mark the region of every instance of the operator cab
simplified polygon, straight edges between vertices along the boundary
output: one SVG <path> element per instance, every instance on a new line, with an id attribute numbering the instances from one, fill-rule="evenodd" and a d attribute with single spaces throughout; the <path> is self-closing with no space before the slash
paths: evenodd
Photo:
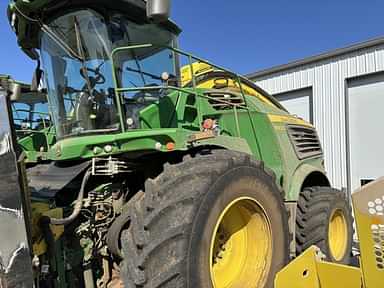
<path id="1" fill-rule="evenodd" d="M 47 24 L 48 29 L 43 29 L 40 36 L 40 50 L 48 93 L 48 97 L 58 138 L 62 138 L 74 136 L 105 133 L 121 132 L 123 127 L 138 128 L 138 112 L 147 106 L 156 103 L 165 92 L 160 88 L 156 90 L 151 88 L 163 86 L 164 82 L 176 79 L 179 70 L 177 56 L 167 47 L 175 47 L 179 30 L 175 25 L 150 23 L 147 19 L 133 21 L 127 16 L 118 12 L 109 11 L 101 13 L 95 10 L 80 8 L 55 18 Z M 118 87 L 149 87 L 148 90 L 136 90 L 135 92 L 119 91 Z M 149 45 L 145 48 L 129 49 L 134 45 L 144 45 Z M 134 123 L 127 123 L 127 119 Z"/>

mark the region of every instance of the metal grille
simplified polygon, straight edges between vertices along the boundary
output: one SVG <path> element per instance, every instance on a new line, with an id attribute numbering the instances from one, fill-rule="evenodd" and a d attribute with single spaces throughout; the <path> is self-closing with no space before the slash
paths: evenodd
<path id="1" fill-rule="evenodd" d="M 213 106 L 211 107 L 217 110 L 224 110 L 231 109 L 235 106 L 238 108 L 245 108 L 245 103 L 242 94 L 231 91 L 227 89 L 220 90 L 218 89 L 211 89 L 206 92 L 205 95 L 209 100 L 207 101 Z"/>
<path id="2" fill-rule="evenodd" d="M 301 160 L 307 158 L 320 155 L 322 154 L 322 150 L 319 138 L 315 129 L 313 128 L 295 125 L 288 125 L 288 133 L 298 158 Z"/>

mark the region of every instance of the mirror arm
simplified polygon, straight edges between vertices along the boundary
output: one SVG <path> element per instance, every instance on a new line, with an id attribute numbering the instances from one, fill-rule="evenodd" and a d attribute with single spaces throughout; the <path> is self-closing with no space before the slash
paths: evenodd
<path id="1" fill-rule="evenodd" d="M 37 92 L 42 78 L 43 72 L 40 68 L 40 61 L 41 60 L 37 59 L 37 66 L 33 75 L 33 77 L 31 85 L 31 91 L 33 92 Z"/>

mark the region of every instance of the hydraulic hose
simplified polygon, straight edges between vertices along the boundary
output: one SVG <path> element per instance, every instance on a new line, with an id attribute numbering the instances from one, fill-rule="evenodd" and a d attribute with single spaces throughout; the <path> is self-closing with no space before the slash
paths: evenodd
<path id="1" fill-rule="evenodd" d="M 50 218 L 50 224 L 55 225 L 67 225 L 71 223 L 77 218 L 80 213 L 83 206 L 83 202 L 84 196 L 85 187 L 91 175 L 91 170 L 87 170 L 87 171 L 82 181 L 81 187 L 76 201 L 75 202 L 74 210 L 73 211 L 71 215 L 65 218 L 60 219 L 54 218 Z"/>

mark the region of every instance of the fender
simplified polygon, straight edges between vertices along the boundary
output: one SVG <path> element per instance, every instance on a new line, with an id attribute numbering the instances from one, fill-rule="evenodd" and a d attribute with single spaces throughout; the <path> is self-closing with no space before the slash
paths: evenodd
<path id="1" fill-rule="evenodd" d="M 297 201 L 299 197 L 299 193 L 301 192 L 302 186 L 304 182 L 311 173 L 317 172 L 321 174 L 323 176 L 329 181 L 324 170 L 320 169 L 316 166 L 306 163 L 304 163 L 298 167 L 294 173 L 292 177 L 291 183 L 286 195 L 286 201 Z"/>

